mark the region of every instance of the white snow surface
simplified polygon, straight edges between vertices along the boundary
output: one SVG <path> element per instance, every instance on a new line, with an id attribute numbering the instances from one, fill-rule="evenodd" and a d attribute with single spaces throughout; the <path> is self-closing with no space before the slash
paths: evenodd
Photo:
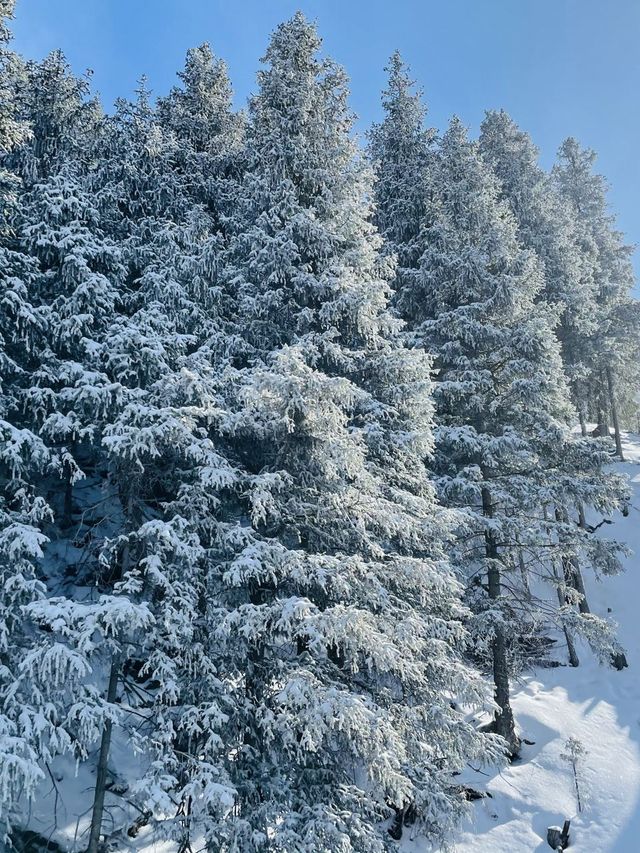
<path id="1" fill-rule="evenodd" d="M 627 462 L 616 466 L 629 474 L 634 492 L 628 517 L 616 515 L 611 526 L 600 528 L 598 533 L 627 543 L 634 553 L 626 559 L 625 573 L 599 581 L 585 572 L 588 599 L 593 612 L 614 619 L 618 624 L 618 636 L 626 652 L 630 668 L 620 671 L 599 664 L 587 647 L 579 647 L 580 667 L 542 668 L 525 676 L 514 686 L 513 707 L 521 736 L 534 744 L 523 744 L 521 759 L 506 768 L 484 774 L 470 773 L 465 782 L 492 795 L 473 804 L 472 818 L 464 823 L 451 848 L 458 853 L 542 853 L 551 850 L 546 841 L 547 828 L 571 819 L 570 846 L 572 853 L 636 853 L 640 848 L 640 571 L 640 435 L 626 434 L 623 451 Z M 584 809 L 578 814 L 572 769 L 568 762 L 560 758 L 569 737 L 579 738 L 587 752 L 577 768 Z M 402 853 L 425 853 L 431 849 L 424 841 L 407 839 L 401 846 Z M 553 657 L 562 660 L 564 649 L 560 646 Z"/>

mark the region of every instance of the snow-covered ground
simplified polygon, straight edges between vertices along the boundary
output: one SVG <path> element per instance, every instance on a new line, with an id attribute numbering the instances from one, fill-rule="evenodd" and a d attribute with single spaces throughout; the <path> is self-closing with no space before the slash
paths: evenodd
<path id="1" fill-rule="evenodd" d="M 551 850 L 546 841 L 546 827 L 571 819 L 571 851 L 582 853 L 635 853 L 640 850 L 640 571 L 640 435 L 627 435 L 624 447 L 627 463 L 617 466 L 629 474 L 635 492 L 628 518 L 617 515 L 604 534 L 626 542 L 635 553 L 627 559 L 625 573 L 599 582 L 585 574 L 589 602 L 593 611 L 613 618 L 619 623 L 619 637 L 627 653 L 629 668 L 621 672 L 599 665 L 587 648 L 579 648 L 580 668 L 544 669 L 523 678 L 515 690 L 513 704 L 522 737 L 535 743 L 523 746 L 521 759 L 503 771 L 470 777 L 474 786 L 487 790 L 492 796 L 473 804 L 473 818 L 464 825 L 454 844 L 455 853 L 528 853 Z M 579 783 L 584 802 L 582 813 L 578 813 L 571 765 L 560 757 L 569 737 L 580 739 L 587 752 L 578 767 Z M 405 843 L 403 853 L 423 853 L 426 848 L 417 841 Z"/>

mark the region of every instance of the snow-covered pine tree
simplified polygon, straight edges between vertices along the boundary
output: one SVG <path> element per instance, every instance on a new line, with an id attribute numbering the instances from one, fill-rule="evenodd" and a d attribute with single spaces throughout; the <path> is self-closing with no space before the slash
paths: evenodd
<path id="1" fill-rule="evenodd" d="M 167 222 L 172 183 L 158 132 L 152 130 L 127 162 L 139 164 L 136 180 L 120 184 L 99 183 L 109 171 L 101 169 L 90 181 L 81 164 L 31 137 L 13 161 L 35 177 L 15 216 L 15 259 L 31 272 L 26 284 L 11 276 L 12 310 L 17 308 L 17 283 L 36 306 L 37 348 L 18 341 L 20 360 L 29 360 L 12 389 L 3 458 L 16 499 L 3 516 L 2 546 L 18 566 L 8 606 L 21 607 L 29 643 L 20 645 L 15 613 L 5 613 L 15 639 L 17 682 L 8 685 L 6 732 L 14 738 L 8 749 L 2 807 L 8 813 L 16 790 L 28 798 L 44 762 L 67 750 L 86 760 L 97 746 L 95 792 L 88 849 L 96 851 L 103 827 L 111 739 L 128 737 L 133 718 L 146 762 L 168 728 L 159 726 L 162 706 L 177 705 L 181 687 L 198 677 L 198 690 L 206 703 L 191 713 L 184 699 L 168 725 L 176 720 L 176 738 L 187 729 L 205 731 L 214 715 L 213 666 L 198 649 L 196 603 L 202 600 L 201 590 L 190 584 L 199 566 L 197 539 L 170 504 L 195 469 L 202 489 L 211 492 L 220 478 L 229 479 L 199 422 L 211 420 L 211 396 L 193 405 L 200 384 L 177 360 L 193 343 L 193 327 L 210 340 L 210 325 L 200 323 L 208 308 L 202 278 L 208 264 L 199 230 Z M 49 474 L 28 492 L 22 484 L 28 448 Z M 103 232 L 117 218 L 109 204 L 121 202 L 137 216 L 119 230 L 119 245 Z M 209 754 L 194 738 L 190 782 L 211 775 L 203 761 Z M 172 786 L 168 762 L 162 768 L 164 806 L 172 801 L 168 788 L 185 788 L 184 778 Z M 53 109 L 47 122 L 35 112 L 34 123 L 53 138 L 64 136 L 51 128 L 57 114 Z M 33 725 L 29 740 L 21 731 L 43 707 L 46 725 Z M 157 805 L 158 788 L 132 794 Z M 72 107 L 60 109 L 66 127 L 75 127 Z M 35 426 L 45 443 L 18 426 L 25 421 Z M 165 218 L 162 229 L 149 222 L 149 210 Z M 41 553 L 43 522 L 53 542 Z M 56 76 L 62 91 L 76 92 L 75 87 Z M 147 727 L 140 727 L 140 712 L 148 716 Z M 153 181 L 143 170 L 152 161 Z M 44 576 L 32 563 L 41 557 Z M 51 498 L 51 513 L 41 497 Z M 199 797 L 210 804 L 212 793 Z"/>
<path id="2" fill-rule="evenodd" d="M 208 212 L 216 218 L 216 224 L 221 228 L 232 185 L 229 180 L 238 172 L 244 131 L 244 118 L 232 110 L 232 91 L 225 62 L 214 56 L 207 43 L 188 50 L 184 70 L 178 73 L 182 86 L 173 88 L 169 95 L 158 100 L 158 122 L 165 128 L 173 132 L 178 143 L 177 166 L 182 174 L 185 186 L 196 201 L 206 205 Z"/>
<path id="3" fill-rule="evenodd" d="M 509 699 L 509 670 L 526 625 L 534 632 L 541 620 L 540 591 L 532 592 L 527 576 L 544 578 L 575 602 L 567 572 L 584 548 L 586 559 L 605 570 L 617 569 L 616 545 L 602 547 L 567 519 L 565 512 L 582 499 L 606 510 L 624 497 L 624 488 L 617 478 L 601 476 L 606 454 L 600 446 L 593 453 L 572 437 L 568 424 L 572 415 L 553 329 L 557 315 L 540 299 L 544 284 L 542 271 L 533 254 L 519 248 L 515 219 L 498 197 L 499 187 L 457 119 L 453 121 L 430 168 L 429 202 L 423 220 L 406 231 L 420 236 L 421 246 L 412 250 L 421 260 L 413 271 L 404 270 L 395 303 L 413 330 L 414 341 L 435 355 L 437 420 L 435 465 L 440 494 L 446 505 L 467 511 L 467 527 L 460 535 L 457 559 L 470 584 L 470 598 L 478 615 L 475 636 L 490 655 L 494 676 L 496 699 L 500 707 L 494 726 L 517 752 L 518 742 Z M 612 647 L 608 627 L 586 614 L 580 626 L 596 644 Z M 558 621 L 575 623 L 577 615 L 568 604 L 557 612 Z M 555 575 L 555 559 L 565 567 L 565 577 Z M 412 123 L 409 116 L 395 125 L 401 130 Z M 379 146 L 375 157 L 384 164 L 384 148 Z M 594 627 L 600 631 L 599 640 L 593 637 Z M 554 507 L 562 508 L 557 520 Z"/>
<path id="4" fill-rule="evenodd" d="M 16 229 L 22 185 L 11 166 L 17 148 L 28 142 L 29 132 L 18 107 L 18 91 L 22 83 L 23 64 L 8 48 L 7 18 L 11 16 L 13 2 L 1 2 L 0 7 L 0 649 L 0 830 L 3 847 L 12 822 L 21 816 L 20 797 L 32 795 L 43 774 L 43 763 L 69 740 L 45 694 L 25 673 L 24 664 L 38 642 L 22 609 L 43 599 L 46 591 L 37 567 L 46 538 L 42 529 L 52 513 L 35 486 L 40 477 L 53 473 L 58 466 L 54 457 L 23 416 L 21 393 L 30 380 L 30 369 L 37 363 L 35 353 L 43 342 L 44 321 L 41 312 L 29 302 L 29 287 L 38 270 L 35 262 L 21 251 Z"/>
<path id="5" fill-rule="evenodd" d="M 98 583 L 99 540 L 105 536 L 105 521 L 90 514 L 106 498 L 100 494 L 100 426 L 118 391 L 106 385 L 104 376 L 88 367 L 89 355 L 114 319 L 123 269 L 116 246 L 98 230 L 98 213 L 87 190 L 83 166 L 73 160 L 65 131 L 74 125 L 74 108 L 81 112 L 84 104 L 67 78 L 58 74 L 45 121 L 35 108 L 31 116 L 34 131 L 12 160 L 31 189 L 23 194 L 13 222 L 16 247 L 33 263 L 24 287 L 38 321 L 36 342 L 23 338 L 16 362 L 21 368 L 13 388 L 15 403 L 10 411 L 14 433 L 27 426 L 36 431 L 48 463 L 46 475 L 30 481 L 33 506 L 50 507 L 40 512 L 31 550 L 22 557 L 38 558 L 32 601 L 22 601 L 22 620 L 32 642 L 22 653 L 14 695 L 37 706 L 43 725 L 34 724 L 32 736 L 38 743 L 36 754 L 42 776 L 44 765 L 64 751 L 85 759 L 96 740 L 118 715 L 106 689 L 102 694 L 102 655 L 118 640 L 117 633 L 139 631 L 150 622 L 147 609 L 102 594 L 93 598 L 89 585 Z M 22 470 L 11 470 L 11 487 L 15 491 L 21 483 Z M 21 792 L 23 813 L 34 788 L 30 783 Z M 74 485 L 86 475 L 84 500 L 79 500 Z M 51 104 L 59 105 L 62 127 L 55 127 L 58 114 Z M 41 549 L 45 531 L 51 542 Z M 56 100 L 56 92 L 72 94 Z"/>
<path id="6" fill-rule="evenodd" d="M 85 160 L 93 139 L 99 132 L 102 115 L 101 107 L 95 98 L 90 98 L 90 73 L 80 79 L 73 74 L 63 53 L 57 49 L 40 62 L 28 61 L 24 64 L 24 71 L 16 88 L 16 101 L 19 117 L 28 122 L 31 132 L 28 145 L 16 146 L 11 162 L 14 169 L 24 181 L 28 189 L 33 183 L 45 179 L 71 161 Z"/>
<path id="7" fill-rule="evenodd" d="M 633 298 L 634 276 L 630 258 L 632 248 L 624 244 L 622 235 L 615 227 L 615 219 L 608 211 L 605 179 L 593 171 L 596 154 L 591 149 L 582 149 L 575 139 L 569 137 L 560 148 L 557 162 L 552 171 L 552 177 L 560 193 L 569 203 L 575 215 L 579 249 L 591 276 L 592 298 L 594 309 L 595 329 L 588 339 L 590 362 L 589 398 L 588 403 L 590 415 L 597 420 L 599 434 L 609 436 L 609 423 L 613 421 L 617 454 L 622 457 L 620 429 L 621 410 L 628 421 L 635 412 L 638 375 L 640 332 L 639 303 Z"/>
<path id="8" fill-rule="evenodd" d="M 67 386 L 77 381 L 87 342 L 104 328 L 115 307 L 118 275 L 121 271 L 115 246 L 96 234 L 97 212 L 83 183 L 84 165 L 74 159 L 94 130 L 97 105 L 86 101 L 86 82 L 74 79 L 60 53 L 48 57 L 41 65 L 28 63 L 14 91 L 15 114 L 27 117 L 29 131 L 4 159 L 20 189 L 20 201 L 10 218 L 12 243 L 23 263 L 31 268 L 25 293 L 33 308 L 30 320 L 41 331 L 38 341 L 22 338 L 21 358 L 28 367 L 23 371 L 19 405 L 23 422 L 43 428 L 50 448 L 55 449 L 66 479 L 64 520 L 70 524 L 71 481 L 79 469 L 67 444 L 81 438 L 81 411 L 74 412 L 74 402 Z M 92 430 L 92 413 L 88 414 L 86 429 Z"/>
<path id="9" fill-rule="evenodd" d="M 543 267 L 544 287 L 539 296 L 557 308 L 559 321 L 556 331 L 560 341 L 564 368 L 580 418 L 583 435 L 586 434 L 586 389 L 591 363 L 590 340 L 597 327 L 590 267 L 579 247 L 574 213 L 538 162 L 538 150 L 527 133 L 521 130 L 505 111 L 489 111 L 482 124 L 479 142 L 481 154 L 499 179 L 500 196 L 507 201 L 517 221 L 519 239 L 523 246 L 535 252 Z"/>
<path id="10" fill-rule="evenodd" d="M 228 771 L 237 792 L 236 807 L 228 825 L 221 849 L 383 851 L 392 843 L 381 820 L 415 802 L 425 832 L 444 838 L 463 801 L 452 776 L 473 753 L 481 758 L 499 751 L 497 740 L 480 738 L 454 708 L 455 699 L 478 701 L 478 683 L 459 655 L 464 642 L 460 591 L 444 558 L 445 515 L 438 510 L 424 464 L 432 448 L 429 359 L 403 347 L 386 305 L 392 266 L 379 255 L 380 240 L 370 222 L 371 179 L 352 139 L 344 73 L 331 62 L 317 58 L 320 42 L 314 27 L 298 14 L 273 34 L 250 108 L 246 173 L 241 187 L 237 230 L 229 251 L 228 282 L 238 302 L 237 321 L 250 351 L 237 354 L 229 374 L 228 397 L 235 414 L 227 418 L 224 431 L 252 485 L 237 507 L 243 526 L 244 548 L 229 554 L 219 570 L 217 597 L 226 611 L 217 630 L 218 658 L 235 705 L 228 711 Z"/>
<path id="11" fill-rule="evenodd" d="M 383 251 L 396 256 L 395 281 L 400 283 L 405 270 L 411 271 L 417 266 L 421 252 L 420 229 L 429 205 L 429 167 L 433 153 L 434 131 L 425 129 L 426 109 L 400 53 L 395 51 L 387 67 L 388 85 L 382 96 L 382 103 L 385 114 L 382 123 L 373 125 L 369 134 L 369 155 L 374 164 L 376 177 L 374 222 L 384 238 Z"/>
<path id="12" fill-rule="evenodd" d="M 215 352 L 225 349 L 216 333 L 217 292 L 210 277 L 217 244 L 208 215 L 197 205 L 193 207 L 178 166 L 176 139 L 159 126 L 143 90 L 133 105 L 122 103 L 101 138 L 101 165 L 89 182 L 96 199 L 98 228 L 116 234 L 119 266 L 110 279 L 117 285 L 116 309 L 95 339 L 84 338 L 84 365 L 92 380 L 88 386 L 78 377 L 74 387 L 75 409 L 94 403 L 91 471 L 102 488 L 101 496 L 88 494 L 78 531 L 84 541 L 84 572 L 94 584 L 94 592 L 83 608 L 58 597 L 30 613 L 51 631 L 51 638 L 82 654 L 94 671 L 95 703 L 84 715 L 93 722 L 88 735 L 99 742 L 89 843 L 91 853 L 98 848 L 112 781 L 117 774 L 110 759 L 112 743 L 131 738 L 140 755 L 141 770 L 135 786 L 123 793 L 140 811 L 129 832 L 148 822 L 187 846 L 200 812 L 223 818 L 233 801 L 233 789 L 226 784 L 218 756 L 223 744 L 216 730 L 224 716 L 216 701 L 224 689 L 215 672 L 210 610 L 217 604 L 206 595 L 206 537 L 222 541 L 217 518 L 221 493 L 235 484 L 235 471 L 215 449 L 208 433 L 217 416 Z M 88 624 L 101 633 L 91 649 L 85 646 Z M 128 828 L 115 826 L 112 836 Z"/>
<path id="13" fill-rule="evenodd" d="M 481 154 L 499 179 L 500 197 L 507 201 L 517 221 L 519 239 L 523 246 L 534 251 L 542 264 L 545 286 L 538 296 L 557 308 L 559 321 L 556 332 L 560 341 L 564 368 L 579 416 L 583 436 L 587 434 L 586 422 L 588 401 L 587 389 L 598 371 L 594 362 L 594 338 L 601 334 L 599 301 L 593 287 L 593 254 L 585 251 L 575 213 L 569 201 L 558 193 L 558 188 L 538 164 L 538 151 L 528 135 L 520 129 L 504 111 L 488 112 L 482 125 L 479 143 Z M 567 577 L 570 585 L 578 587 L 581 611 L 589 612 L 579 566 L 574 556 Z M 580 503 L 575 509 L 578 522 L 584 525 L 584 506 Z M 558 509 L 560 515 L 569 523 L 568 507 Z M 593 470 L 598 471 L 600 451 L 596 449 Z"/>

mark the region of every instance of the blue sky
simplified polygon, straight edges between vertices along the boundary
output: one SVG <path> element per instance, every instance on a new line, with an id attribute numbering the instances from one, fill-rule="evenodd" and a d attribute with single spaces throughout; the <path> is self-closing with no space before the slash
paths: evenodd
<path id="1" fill-rule="evenodd" d="M 486 108 L 505 108 L 523 128 L 528 130 L 541 150 L 542 164 L 549 166 L 562 139 L 570 134 L 599 152 L 598 167 L 611 183 L 611 206 L 630 243 L 640 243 L 640 0 L 296 0 L 18 0 L 14 28 L 16 49 L 31 58 L 40 58 L 55 47 L 62 47 L 76 73 L 91 67 L 95 86 L 108 109 L 117 95 L 130 96 L 140 75 L 145 73 L 155 94 L 163 94 L 173 85 L 187 48 L 207 40 L 228 63 L 239 106 L 255 88 L 255 73 L 272 29 L 299 8 L 318 23 L 326 52 L 345 66 L 352 80 L 352 104 L 363 128 L 380 116 L 380 91 L 385 82 L 384 67 L 392 50 L 399 48 L 426 92 L 431 124 L 442 129 L 452 113 L 458 113 L 475 134 Z M 636 254 L 636 269 L 640 275 L 640 249 Z"/>

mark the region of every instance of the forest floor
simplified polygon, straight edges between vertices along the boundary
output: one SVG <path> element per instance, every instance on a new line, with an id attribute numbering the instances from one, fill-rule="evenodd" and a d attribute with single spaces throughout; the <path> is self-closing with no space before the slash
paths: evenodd
<path id="1" fill-rule="evenodd" d="M 505 769 L 482 774 L 472 772 L 466 781 L 474 787 L 490 792 L 491 796 L 473 803 L 472 818 L 463 825 L 453 845 L 454 853 L 550 853 L 546 839 L 547 827 L 571 819 L 571 853 L 636 853 L 640 848 L 640 571 L 640 435 L 627 434 L 624 445 L 625 462 L 616 466 L 629 474 L 634 492 L 628 517 L 617 514 L 610 524 L 597 532 L 626 543 L 634 553 L 627 558 L 625 573 L 599 581 L 585 573 L 588 599 L 593 612 L 615 619 L 619 627 L 618 636 L 626 651 L 629 667 L 622 671 L 600 665 L 586 646 L 578 647 L 580 667 L 541 668 L 522 677 L 514 688 L 513 706 L 521 737 L 534 743 L 524 744 L 520 759 Z M 583 812 L 578 812 L 572 767 L 561 755 L 570 736 L 579 739 L 586 751 L 577 769 Z M 426 853 L 424 842 L 408 839 L 402 844 L 402 853 Z M 554 657 L 563 660 L 565 650 L 559 646 Z"/>

